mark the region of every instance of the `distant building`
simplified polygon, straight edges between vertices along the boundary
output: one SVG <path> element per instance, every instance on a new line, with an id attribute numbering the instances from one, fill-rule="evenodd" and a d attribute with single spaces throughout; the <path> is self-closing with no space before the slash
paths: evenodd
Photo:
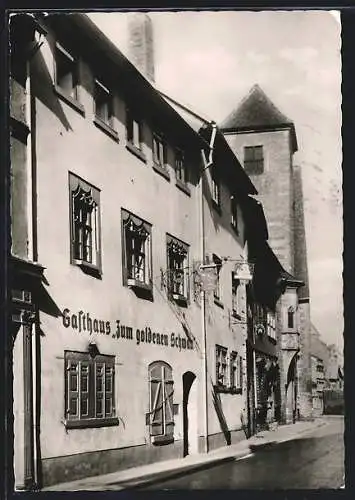
<path id="1" fill-rule="evenodd" d="M 320 334 L 313 324 L 311 324 L 311 351 L 312 373 L 312 398 L 313 416 L 317 416 L 324 413 L 324 391 L 327 387 L 327 368 L 329 364 L 329 359 L 328 346 L 321 339 Z"/>
<path id="2" fill-rule="evenodd" d="M 326 374 L 327 388 L 332 389 L 339 390 L 343 390 L 344 384 L 344 379 L 343 354 L 336 345 L 332 344 L 328 346 L 328 357 L 326 369 Z"/>
<path id="3" fill-rule="evenodd" d="M 281 341 L 283 362 L 281 373 L 281 385 L 286 403 L 283 413 L 283 419 L 308 418 L 312 416 L 310 337 L 310 317 L 308 279 L 302 188 L 300 171 L 293 163 L 293 155 L 298 147 L 294 123 L 280 112 L 259 86 L 255 84 L 249 93 L 220 125 L 228 142 L 258 189 L 258 198 L 263 204 L 268 225 L 270 246 L 285 269 L 294 278 L 288 283 L 278 316 L 278 329 Z M 286 322 L 281 319 L 286 317 Z"/>

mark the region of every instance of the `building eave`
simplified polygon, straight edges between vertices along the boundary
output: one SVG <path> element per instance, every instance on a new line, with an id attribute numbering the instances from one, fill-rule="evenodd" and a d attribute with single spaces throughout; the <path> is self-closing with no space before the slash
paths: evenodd
<path id="1" fill-rule="evenodd" d="M 74 13 L 69 15 L 55 14 L 49 16 L 45 19 L 56 30 L 64 36 L 70 34 L 72 40 L 77 42 L 83 55 L 89 60 L 93 62 L 93 66 L 105 66 L 110 65 L 109 72 L 110 78 L 119 82 L 120 90 L 126 97 L 129 105 L 141 105 L 145 116 L 153 125 L 173 141 L 178 142 L 177 146 L 186 147 L 193 145 L 200 149 L 207 146 L 205 142 L 181 117 L 166 101 L 155 88 L 96 25 L 86 14 Z"/>

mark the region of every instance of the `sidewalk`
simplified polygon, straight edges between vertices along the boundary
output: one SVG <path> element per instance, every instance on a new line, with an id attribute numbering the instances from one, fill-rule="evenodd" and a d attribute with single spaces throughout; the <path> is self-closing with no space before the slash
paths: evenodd
<path id="1" fill-rule="evenodd" d="M 213 450 L 207 454 L 200 454 L 131 468 L 104 475 L 85 478 L 75 481 L 60 484 L 45 488 L 41 491 L 77 491 L 81 490 L 90 491 L 119 490 L 128 489 L 151 484 L 165 478 L 177 477 L 186 473 L 210 467 L 228 461 L 238 460 L 248 456 L 258 449 L 268 444 L 275 444 L 290 440 L 327 423 L 325 419 L 320 417 L 311 422 L 297 422 L 293 424 L 280 426 L 276 430 L 264 431 L 235 444 Z"/>

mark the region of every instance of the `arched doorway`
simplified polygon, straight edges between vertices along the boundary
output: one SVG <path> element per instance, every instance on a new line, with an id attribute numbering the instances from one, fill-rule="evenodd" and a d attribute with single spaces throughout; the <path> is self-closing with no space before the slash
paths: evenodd
<path id="1" fill-rule="evenodd" d="M 182 378 L 183 380 L 183 456 L 188 456 L 186 455 L 197 453 L 198 449 L 197 414 L 197 383 L 193 384 L 197 376 L 193 372 L 189 371 L 184 373 Z"/>
<path id="2" fill-rule="evenodd" d="M 295 354 L 290 363 L 287 374 L 286 391 L 286 422 L 291 422 L 295 423 L 296 418 L 297 394 L 297 354 Z"/>

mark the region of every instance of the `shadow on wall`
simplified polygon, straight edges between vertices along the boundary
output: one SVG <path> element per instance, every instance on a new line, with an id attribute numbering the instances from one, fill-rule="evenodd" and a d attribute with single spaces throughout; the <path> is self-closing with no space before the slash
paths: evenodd
<path id="1" fill-rule="evenodd" d="M 226 442 L 227 446 L 231 444 L 231 434 L 228 428 L 227 422 L 225 416 L 223 412 L 222 404 L 220 394 L 215 388 L 216 387 L 212 386 L 212 394 L 214 407 L 217 415 L 220 426 L 221 429 L 224 435 Z"/>
<path id="2" fill-rule="evenodd" d="M 33 58 L 31 66 L 31 70 L 32 94 L 37 98 L 58 118 L 67 131 L 71 131 L 73 130 L 65 114 L 60 101 L 54 90 L 54 83 L 48 69 L 45 61 L 40 51 L 38 51 Z"/>

